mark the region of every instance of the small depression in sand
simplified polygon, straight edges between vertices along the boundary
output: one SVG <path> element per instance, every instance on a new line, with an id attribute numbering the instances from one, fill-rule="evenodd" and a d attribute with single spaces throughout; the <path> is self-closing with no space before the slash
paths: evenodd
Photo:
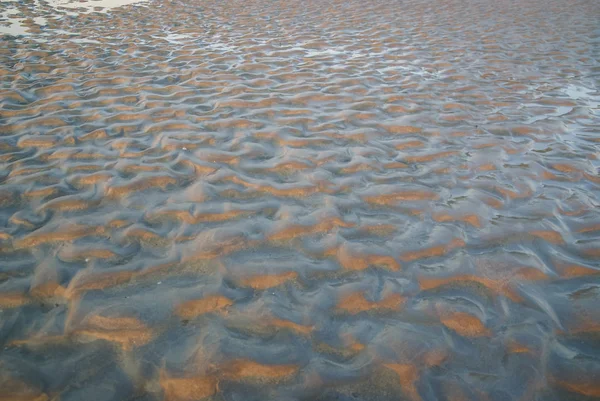
<path id="1" fill-rule="evenodd" d="M 0 1 L 0 400 L 195 401 L 274 400 L 297 401 L 587 401 L 600 399 L 600 142 L 598 32 L 599 1 L 584 0 L 402 0 L 248 0 L 58 1 Z"/>

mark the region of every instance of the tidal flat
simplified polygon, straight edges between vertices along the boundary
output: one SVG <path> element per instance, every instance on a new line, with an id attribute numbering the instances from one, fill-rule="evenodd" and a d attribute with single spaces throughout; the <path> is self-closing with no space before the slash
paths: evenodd
<path id="1" fill-rule="evenodd" d="M 0 5 L 0 401 L 201 401 L 587 401 L 600 399 L 600 2 L 591 0 L 346 0 L 239 0 L 133 1 L 1 0 Z"/>

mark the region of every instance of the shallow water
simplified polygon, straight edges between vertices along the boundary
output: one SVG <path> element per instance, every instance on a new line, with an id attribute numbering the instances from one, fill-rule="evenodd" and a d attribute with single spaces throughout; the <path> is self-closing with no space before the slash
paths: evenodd
<path id="1" fill-rule="evenodd" d="M 78 17 L 80 13 L 104 13 L 114 8 L 120 7 L 132 4 L 138 4 L 143 3 L 147 0 L 93 0 L 89 1 L 83 0 L 31 0 L 27 1 L 11 0 L 0 0 L 0 35 L 21 36 L 34 33 L 38 36 L 34 40 L 39 40 L 45 36 L 53 36 L 60 31 L 56 29 L 45 30 L 48 24 L 47 16 L 49 16 L 57 22 L 65 16 Z M 71 26 L 71 22 L 67 22 L 65 26 Z"/>
<path id="2" fill-rule="evenodd" d="M 42 1 L 17 3 L 24 18 L 44 17 L 45 26 L 26 20 L 26 37 L 4 36 L 0 48 L 0 389 L 0 400 L 433 400 L 452 401 L 475 400 L 588 400 L 600 398 L 600 322 L 599 93 L 600 3 L 593 1 L 440 0 L 436 1 L 154 1 L 101 13 L 65 10 Z"/>

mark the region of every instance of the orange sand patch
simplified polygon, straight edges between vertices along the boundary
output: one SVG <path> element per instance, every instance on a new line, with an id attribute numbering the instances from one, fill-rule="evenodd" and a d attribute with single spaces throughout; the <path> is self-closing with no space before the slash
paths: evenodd
<path id="1" fill-rule="evenodd" d="M 529 127 L 523 126 L 518 126 L 520 127 L 516 127 L 512 128 L 512 132 L 518 135 L 527 135 L 536 133 L 540 132 L 536 129 L 534 129 Z"/>
<path id="2" fill-rule="evenodd" d="M 26 346 L 35 347 L 48 345 L 52 344 L 63 343 L 69 340 L 69 337 L 64 335 L 56 335 L 54 336 L 36 336 L 31 338 L 16 340 L 12 340 L 9 344 L 12 346 Z M 0 401 L 4 401 L 4 400 L 0 394 Z M 8 400 L 12 401 L 14 399 L 10 398 Z M 18 397 L 16 400 L 20 400 Z"/>
<path id="3" fill-rule="evenodd" d="M 401 201 L 437 200 L 439 197 L 436 193 L 429 191 L 408 191 L 406 192 L 399 192 L 390 194 L 386 194 L 369 196 L 365 196 L 363 200 L 369 203 L 380 205 L 394 205 Z"/>
<path id="4" fill-rule="evenodd" d="M 46 281 L 46 282 L 32 286 L 30 290 L 30 294 L 34 297 L 41 298 L 54 298 L 56 297 L 61 298 L 65 298 L 66 288 L 54 281 Z"/>
<path id="5" fill-rule="evenodd" d="M 425 143 L 421 141 L 415 140 L 411 141 L 409 141 L 395 144 L 394 147 L 395 149 L 400 150 L 412 148 L 416 148 L 425 146 Z"/>
<path id="6" fill-rule="evenodd" d="M 278 164 L 271 168 L 265 170 L 273 172 L 284 173 L 305 170 L 313 167 L 308 163 L 299 161 L 289 161 L 287 162 L 283 162 Z"/>
<path id="7" fill-rule="evenodd" d="M 295 148 L 301 148 L 313 146 L 325 146 L 331 144 L 332 140 L 328 138 L 305 138 L 307 139 L 299 138 L 276 138 L 275 141 L 282 147 L 288 146 Z"/>
<path id="8" fill-rule="evenodd" d="M 114 198 L 122 197 L 134 192 L 139 192 L 154 188 L 159 188 L 164 190 L 169 186 L 177 184 L 177 179 L 169 176 L 156 176 L 154 177 L 142 178 L 130 183 L 124 185 L 109 187 L 106 192 L 107 197 Z"/>
<path id="9" fill-rule="evenodd" d="M 444 109 L 450 110 L 457 109 L 462 109 L 460 110 L 467 108 L 464 105 L 456 103 L 448 103 L 444 105 Z"/>
<path id="10" fill-rule="evenodd" d="M 206 124 L 207 129 L 216 130 L 229 128 L 244 129 L 257 128 L 261 128 L 264 124 L 246 119 L 241 118 L 233 119 L 228 119 L 220 120 Z"/>
<path id="11" fill-rule="evenodd" d="M 108 249 L 95 248 L 87 249 L 76 249 L 62 248 L 59 254 L 61 258 L 66 261 L 77 261 L 84 260 L 88 258 L 101 259 L 111 259 L 119 256 L 117 254 Z"/>
<path id="12" fill-rule="evenodd" d="M 347 141 L 353 141 L 357 142 L 364 143 L 368 140 L 371 133 L 370 131 L 364 132 L 358 131 L 354 130 L 356 131 L 351 131 L 342 133 L 334 132 L 326 132 L 322 134 L 334 139 L 341 139 Z"/>
<path id="13" fill-rule="evenodd" d="M 0 394 L 0 401 L 49 401 L 50 397 L 43 393 L 38 389 L 34 388 L 23 382 L 11 379 L 3 380 L 2 384 L 3 388 Z"/>
<path id="14" fill-rule="evenodd" d="M 493 171 L 497 169 L 495 165 L 491 163 L 487 163 L 479 166 L 477 168 L 478 171 Z"/>
<path id="15" fill-rule="evenodd" d="M 401 364 L 391 363 L 389 364 L 384 364 L 383 366 L 394 371 L 398 375 L 400 383 L 406 396 L 411 400 L 416 401 L 420 401 L 421 399 L 416 387 L 416 383 L 419 378 L 419 372 L 418 368 L 414 365 L 410 364 Z"/>
<path id="16" fill-rule="evenodd" d="M 586 233 L 600 231 L 600 224 L 596 224 L 594 225 L 593 225 L 581 228 L 582 229 L 577 230 L 578 233 Z"/>
<path id="17" fill-rule="evenodd" d="M 27 248 L 42 245 L 47 243 L 72 241 L 76 239 L 88 236 L 100 234 L 104 231 L 102 227 L 87 226 L 81 225 L 70 225 L 53 232 L 34 232 L 19 240 L 15 241 L 15 248 Z"/>
<path id="18" fill-rule="evenodd" d="M 571 392 L 580 394 L 584 395 L 588 397 L 600 397 L 600 384 L 596 381 L 595 381 L 590 377 L 586 377 L 586 375 L 582 375 L 582 377 L 577 381 L 566 381 L 555 378 L 553 381 L 556 385 L 565 389 Z"/>
<path id="19" fill-rule="evenodd" d="M 119 271 L 117 272 L 109 272 L 86 274 L 81 274 L 74 277 L 70 283 L 65 293 L 65 298 L 72 299 L 82 293 L 91 290 L 101 290 L 129 282 L 135 276 L 135 272 L 131 271 Z"/>
<path id="20" fill-rule="evenodd" d="M 23 128 L 24 127 L 20 125 L 10 124 L 6 124 L 1 126 L 0 127 L 0 134 L 5 135 L 3 134 L 9 135 L 13 133 L 13 132 L 17 132 Z"/>
<path id="21" fill-rule="evenodd" d="M 445 121 L 453 122 L 460 121 L 464 121 L 468 119 L 470 115 L 459 113 L 454 113 L 452 114 L 446 114 L 441 116 L 441 118 Z"/>
<path id="22" fill-rule="evenodd" d="M 191 300 L 183 303 L 176 307 L 176 312 L 182 319 L 191 319 L 204 314 L 221 311 L 233 304 L 233 301 L 223 296 L 217 295 L 213 295 L 201 299 Z"/>
<path id="23" fill-rule="evenodd" d="M 508 344 L 507 348 L 507 352 L 510 353 L 518 354 L 525 353 L 529 353 L 533 354 L 535 352 L 528 347 L 522 344 L 513 341 Z"/>
<path id="24" fill-rule="evenodd" d="M 372 235 L 384 236 L 388 236 L 390 235 L 398 230 L 398 226 L 391 224 L 377 224 L 375 225 L 367 225 L 359 227 L 358 230 L 362 232 L 365 232 Z"/>
<path id="25" fill-rule="evenodd" d="M 306 235 L 326 233 L 337 227 L 353 227 L 354 223 L 347 223 L 337 217 L 327 218 L 314 225 L 292 225 L 284 228 L 268 236 L 268 239 L 272 241 L 286 240 Z"/>
<path id="26" fill-rule="evenodd" d="M 431 161 L 437 159 L 443 158 L 454 155 L 460 153 L 456 151 L 445 151 L 432 154 L 416 156 L 408 156 L 403 159 L 409 163 L 421 163 Z"/>
<path id="27" fill-rule="evenodd" d="M 133 113 L 129 114 L 118 114 L 108 118 L 105 120 L 109 123 L 118 122 L 125 122 L 137 120 L 145 120 L 149 118 L 149 115 L 144 113 Z"/>
<path id="28" fill-rule="evenodd" d="M 161 211 L 154 214 L 153 217 L 161 218 L 162 217 L 172 218 L 190 224 L 196 224 L 204 222 L 220 222 L 230 220 L 248 214 L 249 212 L 241 210 L 234 210 L 218 213 L 202 213 L 195 215 L 191 214 L 188 210 L 170 210 L 168 211 Z"/>
<path id="29" fill-rule="evenodd" d="M 341 266 L 347 270 L 364 270 L 372 266 L 383 266 L 388 269 L 394 271 L 400 270 L 400 264 L 392 256 L 375 254 L 362 253 L 352 250 L 350 245 L 344 245 L 339 247 L 331 249 L 325 252 L 325 256 L 336 256 Z"/>
<path id="30" fill-rule="evenodd" d="M 505 188 L 499 187 L 501 186 L 497 186 L 496 185 L 495 190 L 503 196 L 507 197 L 511 199 L 521 199 L 526 198 L 532 195 L 533 193 L 530 189 L 526 189 L 522 191 L 518 192 Z"/>
<path id="31" fill-rule="evenodd" d="M 392 125 L 387 124 L 389 125 L 381 125 L 381 129 L 382 128 L 388 132 L 394 134 L 410 134 L 419 133 L 422 131 L 420 128 L 412 126 Z"/>
<path id="32" fill-rule="evenodd" d="M 95 173 L 93 174 L 85 175 L 76 177 L 73 181 L 76 186 L 81 186 L 94 185 L 99 183 L 108 182 L 114 175 L 107 173 Z"/>
<path id="33" fill-rule="evenodd" d="M 0 241 L 3 240 L 10 240 L 14 237 L 13 236 L 3 231 L 0 231 Z"/>
<path id="34" fill-rule="evenodd" d="M 74 89 L 73 86 L 66 84 L 55 84 L 57 85 L 52 85 L 40 88 L 35 91 L 36 95 L 41 96 L 46 96 L 61 92 L 73 92 Z"/>
<path id="35" fill-rule="evenodd" d="M 29 221 L 24 218 L 20 217 L 16 215 L 14 215 L 9 218 L 9 222 L 14 225 L 23 226 L 21 227 L 28 230 L 32 230 L 35 229 L 35 225 Z"/>
<path id="36" fill-rule="evenodd" d="M 487 120 L 491 122 L 496 122 L 509 120 L 507 119 L 509 118 L 501 114 L 495 114 L 491 115 L 488 115 Z"/>
<path id="37" fill-rule="evenodd" d="M 54 146 L 58 143 L 58 139 L 55 137 L 33 136 L 29 136 L 23 138 L 18 141 L 18 146 L 21 148 L 33 147 L 40 148 L 50 148 Z"/>
<path id="38" fill-rule="evenodd" d="M 95 159 L 106 159 L 107 157 L 106 155 L 100 152 L 87 152 L 79 151 L 67 148 L 68 149 L 60 149 L 53 152 L 47 155 L 48 160 L 72 160 Z"/>
<path id="39" fill-rule="evenodd" d="M 344 346 L 352 352 L 355 353 L 359 352 L 365 349 L 365 345 L 359 342 L 350 334 L 342 334 L 340 337 L 342 341 Z"/>
<path id="40" fill-rule="evenodd" d="M 266 275 L 259 275 L 247 278 L 241 280 L 240 285 L 244 287 L 250 287 L 259 290 L 263 290 L 274 287 L 278 286 L 288 281 L 296 279 L 298 275 L 296 272 L 285 272 L 285 273 Z"/>
<path id="41" fill-rule="evenodd" d="M 440 257 L 451 251 L 451 250 L 465 246 L 465 242 L 461 239 L 455 238 L 445 245 L 440 245 L 420 250 L 414 251 L 410 251 L 402 254 L 401 259 L 407 261 L 412 261 L 424 258 L 436 257 Z"/>
<path id="42" fill-rule="evenodd" d="M 441 318 L 442 324 L 456 332 L 461 336 L 470 337 L 491 336 L 491 331 L 485 327 L 483 323 L 476 317 L 470 314 L 462 312 L 443 312 Z"/>
<path id="43" fill-rule="evenodd" d="M 398 105 L 390 105 L 385 108 L 385 110 L 386 112 L 391 113 L 406 113 L 410 111 L 406 108 L 402 106 Z"/>
<path id="44" fill-rule="evenodd" d="M 231 237 L 222 241 L 218 241 L 210 243 L 206 243 L 204 248 L 187 256 L 182 260 L 185 262 L 192 262 L 195 260 L 205 260 L 217 258 L 249 247 L 255 245 L 258 241 L 249 241 L 243 235 Z"/>
<path id="45" fill-rule="evenodd" d="M 358 353 L 365 349 L 364 345 L 358 342 L 353 339 L 344 340 L 343 348 L 334 347 L 326 343 L 319 343 L 315 345 L 315 349 L 320 352 L 328 354 L 332 354 L 339 355 L 346 358 L 353 357 Z"/>
<path id="46" fill-rule="evenodd" d="M 48 202 L 43 206 L 43 209 L 49 209 L 57 211 L 79 211 L 88 209 L 96 206 L 100 203 L 99 201 L 80 199 L 68 198 L 70 199 L 63 199 L 59 198 Z"/>
<path id="47" fill-rule="evenodd" d="M 522 267 L 515 271 L 514 272 L 512 278 L 525 280 L 532 281 L 539 281 L 548 279 L 548 276 L 544 272 L 532 267 Z"/>
<path id="48" fill-rule="evenodd" d="M 68 174 L 72 174 L 80 172 L 98 172 L 98 171 L 103 169 L 102 165 L 96 164 L 86 164 L 80 165 L 82 164 L 73 166 L 67 168 Z"/>
<path id="49" fill-rule="evenodd" d="M 600 184 L 600 176 L 598 175 L 593 175 L 586 173 L 584 173 L 584 177 L 588 180 L 597 184 Z"/>
<path id="50" fill-rule="evenodd" d="M 148 343 L 153 337 L 152 331 L 144 324 L 135 318 L 127 317 L 120 317 L 112 318 L 95 315 L 86 319 L 85 324 L 86 327 L 75 331 L 76 334 L 87 336 L 112 342 L 127 350 Z"/>
<path id="51" fill-rule="evenodd" d="M 47 187 L 35 190 L 31 190 L 24 193 L 24 196 L 28 198 L 42 198 L 58 194 L 59 191 L 57 187 Z"/>
<path id="52" fill-rule="evenodd" d="M 563 244 L 564 240 L 561 234 L 555 231 L 551 230 L 539 230 L 535 231 L 531 231 L 530 234 L 534 236 L 542 239 L 548 242 L 555 244 Z"/>
<path id="53" fill-rule="evenodd" d="M 504 204 L 503 201 L 494 197 L 488 196 L 484 196 L 481 200 L 488 205 L 496 209 L 498 209 L 502 208 Z"/>
<path id="54" fill-rule="evenodd" d="M 16 168 L 10 171 L 9 176 L 10 177 L 16 177 L 28 175 L 33 174 L 40 172 L 47 171 L 49 167 L 31 167 L 29 168 L 22 168 L 18 169 Z"/>
<path id="55" fill-rule="evenodd" d="M 125 233 L 128 238 L 130 237 L 138 240 L 147 241 L 156 241 L 162 239 L 160 235 L 150 230 L 138 227 L 133 228 L 129 229 Z"/>
<path id="56" fill-rule="evenodd" d="M 236 176 L 231 176 L 226 179 L 232 182 L 241 185 L 259 192 L 262 192 L 276 196 L 285 197 L 294 197 L 301 198 L 309 196 L 319 191 L 319 189 L 315 186 L 292 187 L 286 188 L 278 188 L 268 185 L 258 184 L 245 181 L 241 179 Z"/>
<path id="57" fill-rule="evenodd" d="M 559 164 L 554 164 L 553 163 L 552 168 L 563 173 L 570 173 L 581 172 L 581 170 L 573 166 L 568 164 L 558 163 Z"/>
<path id="58" fill-rule="evenodd" d="M 546 170 L 541 173 L 541 178 L 544 180 L 562 180 L 562 177 L 558 176 L 555 174 L 549 171 L 546 171 Z"/>
<path id="59" fill-rule="evenodd" d="M 572 107 L 576 107 L 577 105 L 578 104 L 570 100 L 553 98 L 547 98 L 543 99 L 537 100 L 538 103 L 546 105 L 559 106 Z"/>
<path id="60" fill-rule="evenodd" d="M 236 108 L 252 108 L 256 106 L 255 102 L 241 100 L 239 99 L 228 99 L 220 101 L 215 105 L 215 108 L 223 108 L 227 107 Z"/>
<path id="61" fill-rule="evenodd" d="M 208 376 L 201 376 L 186 378 L 169 378 L 161 369 L 159 382 L 164 392 L 164 397 L 165 401 L 195 401 L 214 395 L 218 390 L 218 381 L 216 377 Z"/>
<path id="62" fill-rule="evenodd" d="M 379 301 L 371 301 L 367 300 L 362 292 L 356 292 L 344 296 L 340 299 L 337 305 L 338 310 L 352 314 L 357 314 L 361 312 L 377 310 L 377 311 L 394 310 L 399 310 L 403 305 L 406 299 L 398 294 L 392 294 Z"/>
<path id="63" fill-rule="evenodd" d="M 299 367 L 295 365 L 265 365 L 250 360 L 240 359 L 241 360 L 236 360 L 224 366 L 223 375 L 230 380 L 243 381 L 247 380 L 260 381 L 274 381 L 286 378 L 294 374 L 298 371 Z"/>
<path id="64" fill-rule="evenodd" d="M 474 214 L 468 214 L 464 216 L 453 216 L 449 214 L 439 213 L 432 216 L 433 220 L 439 222 L 447 222 L 462 221 L 468 223 L 477 228 L 481 228 L 481 223 L 479 217 Z"/>
<path id="65" fill-rule="evenodd" d="M 216 168 L 211 166 L 207 166 L 194 162 L 190 160 L 181 160 L 180 163 L 184 165 L 193 169 L 195 173 L 196 176 L 203 176 L 214 173 L 217 169 Z"/>
<path id="66" fill-rule="evenodd" d="M 69 125 L 65 121 L 59 118 L 55 117 L 38 117 L 40 118 L 35 118 L 24 123 L 23 126 L 24 128 L 35 127 L 46 127 L 50 128 L 63 127 Z"/>
<path id="67" fill-rule="evenodd" d="M 79 139 L 83 141 L 87 141 L 101 139 L 107 139 L 108 135 L 104 129 L 98 129 L 96 130 L 88 133 L 81 136 Z"/>
<path id="68" fill-rule="evenodd" d="M 560 330 L 559 334 L 577 335 L 593 333 L 600 333 L 600 322 L 593 321 L 587 316 L 580 316 L 577 321 L 568 328 L 564 330 Z"/>
<path id="69" fill-rule="evenodd" d="M 314 326 L 301 325 L 291 321 L 276 318 L 268 320 L 267 325 L 280 329 L 288 329 L 304 335 L 308 335 L 314 330 Z"/>
<path id="70" fill-rule="evenodd" d="M 290 197 L 303 198 L 318 192 L 318 188 L 314 186 L 303 187 L 293 188 L 277 188 L 265 185 L 260 185 L 253 188 L 260 192 L 264 192 L 275 196 L 286 197 Z"/>
<path id="71" fill-rule="evenodd" d="M 427 367 L 438 366 L 448 359 L 449 355 L 447 351 L 443 349 L 434 349 L 424 353 L 421 358 L 423 365 Z"/>
<path id="72" fill-rule="evenodd" d="M 240 157 L 234 154 L 224 153 L 219 153 L 216 152 L 212 153 L 201 153 L 198 157 L 202 160 L 207 162 L 218 163 L 223 163 L 231 165 L 235 165 L 239 164 Z M 194 162 L 188 161 L 190 164 Z"/>
<path id="73" fill-rule="evenodd" d="M 372 165 L 365 163 L 357 163 L 353 165 L 348 167 L 342 168 L 340 171 L 341 174 L 352 174 L 363 171 L 373 171 L 378 169 L 378 168 Z"/>
<path id="74" fill-rule="evenodd" d="M 568 278 L 585 276 L 588 275 L 593 275 L 600 274 L 600 270 L 598 270 L 587 267 L 576 265 L 567 265 L 561 264 L 556 267 L 562 277 Z"/>
<path id="75" fill-rule="evenodd" d="M 584 254 L 589 257 L 596 257 L 600 258 L 600 248 L 591 248 L 583 250 L 583 254 Z"/>
<path id="76" fill-rule="evenodd" d="M 384 167 L 387 169 L 394 169 L 407 168 L 408 166 L 407 164 L 400 162 L 392 162 L 384 164 Z"/>
<path id="77" fill-rule="evenodd" d="M 131 222 L 127 220 L 121 219 L 116 219 L 111 221 L 106 225 L 110 228 L 121 228 L 128 225 L 129 224 L 131 224 Z"/>
<path id="78" fill-rule="evenodd" d="M 511 299 L 518 297 L 509 290 L 506 294 L 505 287 L 505 282 L 498 283 L 493 280 L 481 277 L 470 275 L 457 275 L 459 276 L 454 276 L 438 278 L 430 277 L 432 278 L 419 278 L 419 283 L 421 290 L 431 290 L 448 284 L 455 283 L 476 282 L 494 291 L 505 295 Z M 520 297 L 517 298 L 520 300 Z"/>
<path id="79" fill-rule="evenodd" d="M 473 282 L 484 286 L 496 294 L 505 296 L 515 302 L 519 302 L 523 300 L 510 286 L 510 282 L 512 278 L 517 278 L 525 280 L 543 280 L 548 278 L 544 273 L 532 268 L 523 268 L 516 272 L 513 276 L 501 277 L 494 279 L 467 274 L 438 278 L 419 278 L 419 283 L 421 290 L 428 290 L 437 288 L 448 284 L 459 283 L 466 283 Z"/>
<path id="80" fill-rule="evenodd" d="M 164 170 L 164 166 L 158 165 L 128 165 L 123 167 L 123 171 L 127 173 L 133 173 L 137 174 L 147 172 L 159 172 Z M 129 157 L 122 153 L 119 155 L 122 157 Z M 134 157 L 136 156 L 131 156 Z"/>
<path id="81" fill-rule="evenodd" d="M 22 306 L 29 303 L 31 300 L 26 294 L 18 292 L 8 292 L 4 293 L 0 293 L 0 308 L 5 309 L 14 308 Z"/>
<path id="82" fill-rule="evenodd" d="M 163 149 L 168 152 L 182 149 L 185 150 L 193 150 L 198 148 L 201 146 L 199 143 L 189 142 L 177 141 L 173 141 L 171 142 L 165 143 L 160 147 Z"/>
<path id="83" fill-rule="evenodd" d="M 172 131 L 188 131 L 195 132 L 199 127 L 182 122 L 174 122 L 172 123 L 167 123 L 159 125 L 154 125 L 149 127 L 146 131 L 148 133 L 152 133 Z M 151 107 L 148 103 L 147 107 Z M 142 88 L 137 88 L 140 89 Z"/>
<path id="84" fill-rule="evenodd" d="M 453 171 L 453 169 L 449 167 L 442 167 L 444 168 L 439 168 L 432 170 L 432 174 L 433 173 L 437 175 L 448 174 Z"/>

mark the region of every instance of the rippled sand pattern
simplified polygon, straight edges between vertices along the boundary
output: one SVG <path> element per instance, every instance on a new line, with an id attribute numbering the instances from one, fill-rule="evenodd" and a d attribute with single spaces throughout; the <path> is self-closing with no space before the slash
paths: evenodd
<path id="1" fill-rule="evenodd" d="M 47 22 L 38 35 L 0 40 L 0 400 L 170 400 L 326 400 L 555 401 L 600 399 L 600 183 L 599 2 L 590 0 L 279 1 L 162 1 L 73 17 L 39 2 Z"/>

